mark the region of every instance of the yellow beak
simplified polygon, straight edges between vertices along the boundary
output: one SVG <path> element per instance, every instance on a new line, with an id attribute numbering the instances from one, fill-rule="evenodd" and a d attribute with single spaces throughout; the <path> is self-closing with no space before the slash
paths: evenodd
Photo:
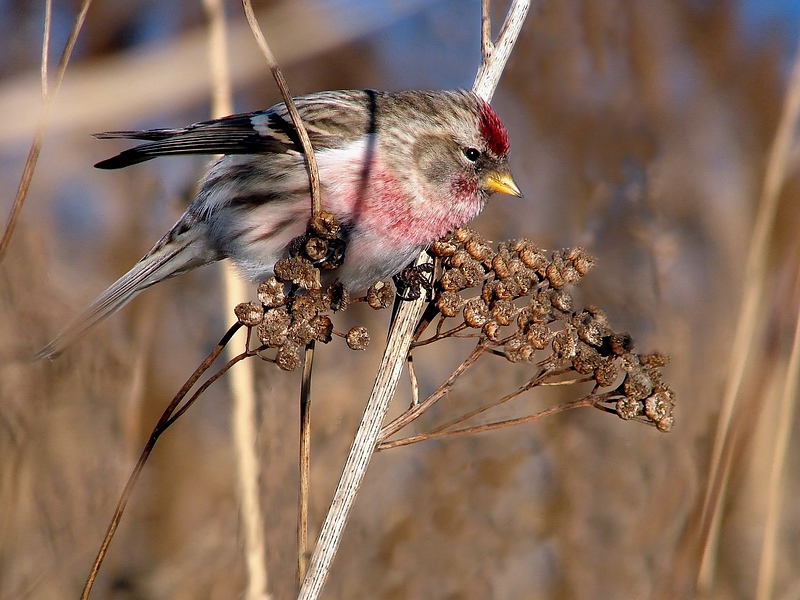
<path id="1" fill-rule="evenodd" d="M 523 196 L 517 185 L 514 181 L 510 171 L 505 167 L 500 170 L 491 172 L 485 176 L 483 182 L 486 188 L 493 192 L 511 195 L 521 198 Z"/>

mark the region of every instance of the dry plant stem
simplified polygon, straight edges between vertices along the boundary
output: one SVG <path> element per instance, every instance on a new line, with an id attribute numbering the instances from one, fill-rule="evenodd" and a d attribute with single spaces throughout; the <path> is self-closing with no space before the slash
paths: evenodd
<path id="1" fill-rule="evenodd" d="M 533 388 L 546 385 L 545 378 L 552 377 L 568 372 L 568 368 L 558 372 L 549 371 L 544 373 L 537 377 L 533 378 L 523 386 L 501 398 L 487 405 L 469 412 L 440 426 L 433 429 L 430 433 L 436 433 L 443 431 L 477 416 L 491 409 L 501 405 L 517 397 Z M 557 382 L 550 385 L 570 385 L 587 382 L 587 379 L 575 379 L 567 381 Z"/>
<path id="2" fill-rule="evenodd" d="M 46 6 L 45 17 L 45 36 L 43 42 L 42 65 L 42 86 L 43 104 L 34 137 L 29 150 L 11 211 L 7 220 L 3 235 L 0 239 L 0 263 L 2 263 L 12 237 L 26 198 L 40 152 L 45 130 L 47 126 L 51 107 L 63 79 L 70 58 L 92 0 L 84 0 L 76 17 L 65 46 L 61 54 L 52 86 L 48 85 L 47 79 L 48 73 L 48 59 L 51 9 L 49 1 Z"/>
<path id="3" fill-rule="evenodd" d="M 515 43 L 520 33 L 530 7 L 530 0 L 514 0 L 509 9 L 496 42 L 492 45 L 490 28 L 488 23 L 489 5 L 488 0 L 484 0 L 485 5 L 482 9 L 482 15 L 485 10 L 487 22 L 486 26 L 482 25 L 482 49 L 491 49 L 488 55 L 484 54 L 472 88 L 475 93 L 486 101 L 490 102 L 499 80 L 499 76 L 505 66 Z"/>
<path id="4" fill-rule="evenodd" d="M 382 442 L 378 444 L 377 450 L 386 450 L 428 440 L 446 438 L 479 433 L 528 423 L 571 409 L 594 406 L 598 401 L 598 397 L 588 396 L 583 398 L 558 405 L 528 416 L 481 425 L 450 431 L 434 431 L 396 440 Z"/>
<path id="5" fill-rule="evenodd" d="M 701 594 L 708 594 L 713 584 L 714 573 L 729 465 L 725 457 L 732 453 L 724 451 L 729 441 L 729 432 L 737 399 L 752 351 L 757 345 L 766 322 L 758 317 L 764 292 L 766 267 L 770 239 L 777 211 L 780 191 L 784 182 L 792 145 L 800 114 L 800 45 L 798 47 L 781 117 L 770 152 L 757 214 L 744 272 L 748 274 L 732 347 L 734 351 L 731 357 L 712 453 L 710 470 L 703 507 L 701 529 L 702 560 L 698 575 L 698 588 Z"/>
<path id="6" fill-rule="evenodd" d="M 411 406 L 415 406 L 419 404 L 419 388 L 414 365 L 413 356 L 409 352 L 407 362 L 407 369 L 411 387 L 411 393 L 412 397 Z"/>
<path id="7" fill-rule="evenodd" d="M 487 343 L 483 341 L 477 344 L 472 351 L 445 381 L 431 394 L 424 401 L 414 404 L 407 410 L 381 429 L 378 436 L 379 441 L 385 440 L 415 420 L 449 392 L 459 377 L 465 373 L 488 349 Z"/>
<path id="8" fill-rule="evenodd" d="M 481 44 L 482 62 L 488 61 L 491 55 L 493 48 L 491 33 L 490 4 L 491 4 L 490 0 L 482 0 L 481 7 Z"/>
<path id="9" fill-rule="evenodd" d="M 42 98 L 45 102 L 49 95 L 49 56 L 52 20 L 52 0 L 46 0 L 45 5 L 44 28 L 42 46 L 41 69 L 41 82 Z"/>
<path id="10" fill-rule="evenodd" d="M 245 362 L 241 367 L 232 373 L 228 383 L 232 399 L 232 410 L 231 421 L 236 467 L 236 482 L 247 576 L 247 587 L 244 597 L 248 600 L 262 600 L 268 597 L 268 582 L 264 520 L 261 504 L 260 481 L 261 466 L 256 448 L 257 432 L 254 362 Z M 204 0 L 203 4 L 209 21 L 209 65 L 211 77 L 212 119 L 233 113 L 227 42 L 227 24 L 222 0 Z M 222 266 L 224 297 L 223 308 L 225 315 L 232 315 L 235 307 L 247 294 L 247 285 L 237 274 L 233 266 L 226 261 Z M 228 357 L 232 358 L 235 352 L 234 347 L 228 347 Z"/>
<path id="11" fill-rule="evenodd" d="M 231 367 L 236 362 L 252 354 L 249 350 L 233 360 L 230 361 L 197 391 L 181 410 L 176 410 L 190 390 L 220 355 L 241 324 L 236 323 L 229 329 L 215 348 L 197 368 L 175 396 L 163 413 L 153 430 L 131 474 L 121 495 L 110 523 L 80 597 L 81 600 L 87 600 L 90 594 L 98 573 L 120 521 L 133 489 L 143 468 L 159 437 L 196 399 L 208 386 Z"/>
<path id="12" fill-rule="evenodd" d="M 379 429 L 402 372 L 412 332 L 424 308 L 425 298 L 404 302 L 393 321 L 382 361 L 360 425 L 357 431 L 341 477 L 334 494 L 331 506 L 323 524 L 298 599 L 309 600 L 318 598 L 328 573 L 351 508 L 373 453 Z M 427 254 L 422 254 L 416 264 L 431 260 Z"/>
<path id="13" fill-rule="evenodd" d="M 298 597 L 302 600 L 316 600 L 321 592 L 340 542 L 341 536 L 357 493 L 363 480 L 369 461 L 375 449 L 381 423 L 398 384 L 417 323 L 424 309 L 426 299 L 422 297 L 415 300 L 403 302 L 393 322 L 378 375 L 331 504 L 322 526 L 309 567 Z M 519 34 L 530 5 L 530 0 L 514 0 L 510 8 L 496 47 L 499 51 L 493 53 L 491 59 L 482 62 L 472 90 L 479 96 L 489 102 L 502 73 L 511 50 Z M 424 252 L 417 260 L 417 264 L 431 260 Z"/>
<path id="14" fill-rule="evenodd" d="M 757 582 L 756 600 L 767 600 L 774 597 L 774 580 L 781 509 L 783 496 L 785 489 L 787 456 L 791 436 L 795 405 L 800 384 L 800 313 L 796 319 L 793 343 L 780 400 L 778 415 L 778 430 L 775 437 L 775 444 L 767 493 L 767 512 Z"/>
<path id="15" fill-rule="evenodd" d="M 306 159 L 311 194 L 312 212 L 313 217 L 318 216 L 321 210 L 321 202 L 319 176 L 315 157 L 309 137 L 291 97 L 287 83 L 266 40 L 254 14 L 250 0 L 242 0 L 242 2 L 246 17 L 255 38 L 267 61 L 299 137 Z"/>
<path id="16" fill-rule="evenodd" d="M 249 600 L 268 598 L 268 583 L 264 534 L 264 518 L 261 510 L 259 476 L 261 471 L 256 448 L 257 429 L 254 367 L 251 362 L 246 362 L 232 374 L 228 381 L 233 402 L 232 415 L 232 433 L 235 451 L 238 495 L 239 499 L 247 577 L 247 590 L 244 596 Z M 212 118 L 224 116 L 233 112 L 226 37 L 227 27 L 222 0 L 204 0 L 204 7 L 209 20 L 209 62 L 212 86 Z M 225 297 L 223 309 L 226 315 L 232 314 L 235 306 L 246 293 L 246 285 L 237 275 L 231 265 L 225 263 L 222 274 Z M 229 347 L 228 354 L 232 359 L 234 351 Z"/>
<path id="17" fill-rule="evenodd" d="M 310 452 L 311 386 L 315 343 L 313 339 L 306 347 L 304 352 L 300 402 L 300 431 L 298 503 L 297 550 L 298 555 L 297 568 L 298 586 L 302 583 L 307 567 L 308 542 L 307 538 L 308 524 L 308 511 L 310 460 Z"/>

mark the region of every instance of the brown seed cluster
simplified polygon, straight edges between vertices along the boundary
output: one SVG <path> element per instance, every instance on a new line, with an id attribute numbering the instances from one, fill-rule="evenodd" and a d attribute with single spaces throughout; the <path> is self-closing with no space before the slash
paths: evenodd
<path id="1" fill-rule="evenodd" d="M 630 335 L 613 331 L 604 311 L 592 305 L 576 311 L 569 287 L 575 284 L 591 269 L 595 261 L 583 248 L 575 248 L 548 253 L 530 240 L 520 239 L 501 243 L 495 248 L 473 230 L 462 228 L 431 245 L 430 254 L 439 258 L 440 274 L 432 287 L 427 272 L 408 268 L 399 279 L 404 299 L 435 291 L 432 302 L 442 315 L 437 337 L 471 330 L 510 362 L 536 364 L 546 376 L 570 377 L 594 383 L 593 404 L 626 420 L 634 419 L 651 423 L 663 432 L 672 429 L 675 394 L 662 379 L 661 370 L 669 360 L 661 354 L 634 354 Z M 346 289 L 337 284 L 322 288 L 319 269 L 335 268 L 344 257 L 344 240 L 340 238 L 341 229 L 331 216 L 322 214 L 304 235 L 292 242 L 291 256 L 275 263 L 274 276 L 258 287 L 258 302 L 243 302 L 234 309 L 239 322 L 255 331 L 263 349 L 275 349 L 275 361 L 281 369 L 294 370 L 300 365 L 300 351 L 313 340 L 329 343 L 334 332 L 329 313 L 346 308 L 351 301 Z M 368 289 L 365 300 L 374 310 L 391 307 L 396 293 L 387 282 L 377 282 Z M 352 350 L 364 350 L 371 339 L 365 327 L 357 326 L 341 335 Z M 461 317 L 463 323 L 441 334 L 444 319 Z"/>
<path id="2" fill-rule="evenodd" d="M 582 248 L 562 250 L 548 254 L 529 240 L 523 239 L 500 243 L 495 250 L 479 234 L 464 228 L 433 244 L 430 252 L 441 259 L 442 271 L 435 300 L 437 308 L 444 318 L 462 316 L 465 327 L 480 330 L 481 337 L 497 346 L 508 360 L 515 363 L 536 363 L 547 371 L 562 374 L 573 373 L 595 383 L 595 390 L 612 387 L 624 373 L 623 382 L 611 393 L 603 396 L 605 407 L 611 406 L 621 418 L 645 420 L 666 432 L 673 424 L 674 393 L 662 380 L 660 370 L 668 361 L 662 354 L 640 355 L 632 353 L 633 343 L 628 333 L 614 333 L 604 312 L 594 305 L 575 311 L 573 297 L 567 288 L 581 279 L 595 263 L 592 257 Z M 541 356 L 548 346 L 552 352 L 546 357 Z M 467 291 L 479 287 L 479 293 Z"/>
<path id="3" fill-rule="evenodd" d="M 264 349 L 276 349 L 274 361 L 283 370 L 294 370 L 300 365 L 300 351 L 312 341 L 327 343 L 332 340 L 333 326 L 329 313 L 346 308 L 349 303 L 349 297 L 346 289 L 337 282 L 324 289 L 320 282 L 320 268 L 333 268 L 343 257 L 344 247 L 337 238 L 340 230 L 334 218 L 324 213 L 311 226 L 308 233 L 292 242 L 292 256 L 277 261 L 274 268 L 274 276 L 260 284 L 257 292 L 258 302 L 248 302 L 240 304 L 234 309 L 238 322 L 253 330 Z M 360 347 L 365 347 L 369 337 L 367 333 L 359 338 Z"/>

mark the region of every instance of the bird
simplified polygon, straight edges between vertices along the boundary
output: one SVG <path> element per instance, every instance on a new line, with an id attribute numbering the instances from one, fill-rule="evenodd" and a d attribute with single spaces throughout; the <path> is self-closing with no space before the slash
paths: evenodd
<path id="1" fill-rule="evenodd" d="M 314 93 L 292 99 L 313 146 L 319 174 L 322 207 L 341 222 L 347 250 L 343 264 L 324 277 L 338 279 L 349 291 L 359 291 L 402 270 L 428 245 L 478 216 L 493 192 L 522 197 L 508 165 L 509 138 L 507 129 L 489 104 L 470 91 L 420 91 L 337 90 Z M 267 109 L 200 122 L 182 128 L 96 133 L 96 139 L 130 139 L 145 141 L 95 165 L 99 169 L 120 169 L 162 156 L 199 154 L 218 155 L 198 184 L 196 196 L 174 226 L 126 273 L 101 294 L 54 339 L 33 358 L 55 358 L 87 330 L 121 308 L 142 291 L 166 279 L 226 258 L 232 261 L 242 276 L 257 283 L 272 277 L 274 262 L 288 255 L 291 240 L 305 233 L 311 214 L 311 198 L 305 157 L 298 135 L 284 102 Z"/>

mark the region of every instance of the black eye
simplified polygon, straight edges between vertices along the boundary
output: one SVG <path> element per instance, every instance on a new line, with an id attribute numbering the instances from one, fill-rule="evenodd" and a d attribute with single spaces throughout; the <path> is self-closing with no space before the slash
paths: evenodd
<path id="1" fill-rule="evenodd" d="M 464 156 L 470 161 L 473 162 L 477 161 L 480 157 L 481 153 L 478 149 L 470 147 L 471 148 L 465 148 L 463 151 Z"/>

